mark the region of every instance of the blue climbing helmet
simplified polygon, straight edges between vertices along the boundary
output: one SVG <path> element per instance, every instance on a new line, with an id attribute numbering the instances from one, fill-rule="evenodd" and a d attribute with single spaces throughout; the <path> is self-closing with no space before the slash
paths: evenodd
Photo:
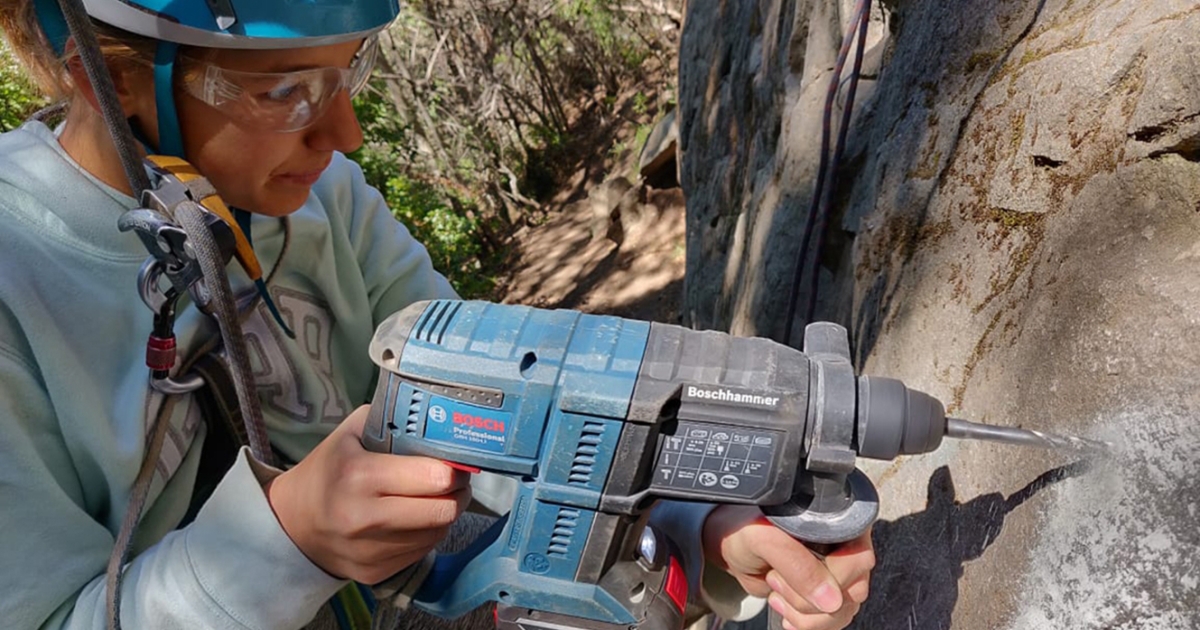
<path id="1" fill-rule="evenodd" d="M 338 43 L 364 38 L 382 29 L 399 14 L 398 0 L 83 0 L 86 11 L 95 20 L 135 34 L 181 45 L 216 48 L 246 48 L 269 49 L 307 47 Z M 66 26 L 59 13 L 58 29 L 48 29 L 43 16 L 43 27 L 51 39 L 61 45 L 67 33 Z M 57 14 L 58 0 L 36 0 L 39 10 L 50 9 Z"/>
<path id="2" fill-rule="evenodd" d="M 363 40 L 372 43 L 375 35 L 395 19 L 399 12 L 399 0 L 82 0 L 90 18 L 104 24 L 158 41 L 154 74 L 160 138 L 156 153 L 183 157 L 182 139 L 173 94 L 176 63 L 180 45 L 207 48 L 274 49 L 311 47 Z M 39 21 L 52 47 L 61 55 L 70 34 L 57 0 L 34 0 Z M 211 82 L 198 95 L 213 104 L 230 100 L 226 82 Z M 342 73 L 337 87 L 360 88 L 366 75 L 362 73 Z M 279 131 L 292 131 L 297 126 L 280 123 Z"/>

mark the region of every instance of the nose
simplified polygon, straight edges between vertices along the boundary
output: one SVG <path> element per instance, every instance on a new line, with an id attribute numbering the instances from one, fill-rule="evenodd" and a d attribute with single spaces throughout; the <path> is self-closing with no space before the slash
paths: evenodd
<path id="1" fill-rule="evenodd" d="M 348 91 L 340 90 L 327 110 L 308 130 L 306 142 L 311 149 L 318 151 L 338 151 L 344 153 L 351 153 L 363 144 L 363 132 L 353 108 Z"/>

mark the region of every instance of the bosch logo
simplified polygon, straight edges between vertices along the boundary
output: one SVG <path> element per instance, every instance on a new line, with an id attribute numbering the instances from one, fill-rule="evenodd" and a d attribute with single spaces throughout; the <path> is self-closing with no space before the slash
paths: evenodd
<path id="1" fill-rule="evenodd" d="M 469 449 L 503 453 L 507 448 L 509 436 L 507 431 L 511 416 L 502 410 L 491 410 L 434 397 L 428 404 L 424 429 L 424 438 Z"/>
<path id="2" fill-rule="evenodd" d="M 457 425 L 473 428 L 495 433 L 505 433 L 505 422 L 491 418 L 476 416 L 458 412 L 453 412 L 453 422 Z"/>
<path id="3" fill-rule="evenodd" d="M 526 555 L 523 562 L 525 567 L 530 571 L 537 574 L 542 574 L 546 573 L 550 570 L 551 566 L 549 559 L 543 555 L 535 553 L 531 553 Z"/>

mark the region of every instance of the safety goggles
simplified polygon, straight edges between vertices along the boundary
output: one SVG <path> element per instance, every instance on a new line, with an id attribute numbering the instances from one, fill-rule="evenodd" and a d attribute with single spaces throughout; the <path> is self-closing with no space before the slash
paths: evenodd
<path id="1" fill-rule="evenodd" d="M 325 67 L 289 72 L 270 73 L 248 72 L 227 69 L 202 61 L 187 59 L 194 69 L 185 73 L 182 84 L 186 92 L 220 111 L 243 126 L 279 132 L 294 132 L 309 126 L 322 116 L 341 90 L 347 90 L 352 98 L 366 87 L 377 56 L 378 38 L 373 36 L 366 39 L 348 68 Z"/>

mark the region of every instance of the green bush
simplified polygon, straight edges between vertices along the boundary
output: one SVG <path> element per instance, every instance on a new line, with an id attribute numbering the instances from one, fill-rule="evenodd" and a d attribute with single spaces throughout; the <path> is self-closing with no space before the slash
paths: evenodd
<path id="1" fill-rule="evenodd" d="M 558 5 L 560 15 L 567 20 L 580 26 L 597 44 L 602 56 L 607 63 L 621 63 L 626 71 L 635 72 L 647 58 L 649 53 L 644 41 L 640 40 L 632 30 L 618 3 L 610 0 L 573 0 Z"/>
<path id="2" fill-rule="evenodd" d="M 26 120 L 29 115 L 46 105 L 46 99 L 42 97 L 23 71 L 18 62 L 2 39 L 0 39 L 0 131 L 6 131 L 16 128 Z"/>
<path id="3" fill-rule="evenodd" d="M 493 278 L 483 272 L 483 249 L 478 220 L 460 213 L 449 203 L 447 193 L 430 184 L 401 175 L 397 175 L 388 179 L 382 190 L 394 215 L 408 226 L 420 242 L 428 249 L 435 266 L 446 275 L 459 294 L 466 298 L 486 297 L 494 286 Z"/>
<path id="4" fill-rule="evenodd" d="M 411 131 L 399 118 L 396 111 L 376 88 L 364 92 L 354 103 L 364 134 L 364 146 L 349 157 L 359 163 L 369 184 L 380 190 L 394 216 L 408 227 L 416 239 L 426 247 L 436 268 L 445 275 L 460 295 L 467 299 L 489 297 L 496 284 L 490 263 L 495 253 L 486 250 L 482 225 L 473 200 L 446 187 L 440 187 L 418 176 L 411 168 L 413 157 Z"/>

